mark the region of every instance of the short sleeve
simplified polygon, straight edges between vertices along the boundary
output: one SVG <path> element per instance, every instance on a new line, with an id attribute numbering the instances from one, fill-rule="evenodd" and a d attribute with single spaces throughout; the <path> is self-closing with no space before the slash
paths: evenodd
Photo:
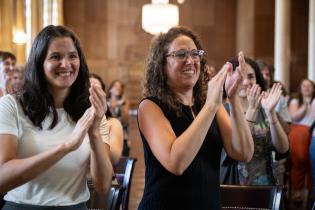
<path id="1" fill-rule="evenodd" d="M 109 129 L 108 122 L 105 116 L 104 116 L 101 122 L 100 129 L 100 131 L 102 139 L 103 142 L 109 145 Z"/>
<path id="2" fill-rule="evenodd" d="M 279 101 L 276 106 L 275 111 L 281 116 L 284 121 L 290 123 L 292 122 L 291 118 L 289 114 L 286 100 L 284 96 L 281 96 Z"/>
<path id="3" fill-rule="evenodd" d="M 18 127 L 17 110 L 17 106 L 16 101 L 13 96 L 9 95 L 6 95 L 0 98 L 0 134 L 11 134 L 17 136 L 18 136 Z"/>

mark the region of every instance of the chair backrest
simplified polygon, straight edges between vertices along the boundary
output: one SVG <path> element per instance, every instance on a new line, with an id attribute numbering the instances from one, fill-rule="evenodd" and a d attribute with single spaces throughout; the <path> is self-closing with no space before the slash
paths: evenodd
<path id="1" fill-rule="evenodd" d="M 112 185 L 109 191 L 105 196 L 103 195 L 98 194 L 94 189 L 94 187 L 91 181 L 88 181 L 88 185 L 90 192 L 90 198 L 87 202 L 87 206 L 89 210 L 120 210 L 121 203 L 122 201 L 122 197 L 124 190 L 124 188 L 120 185 Z"/>
<path id="2" fill-rule="evenodd" d="M 114 169 L 115 177 L 118 183 L 119 184 L 123 186 L 125 190 L 123 194 L 122 203 L 122 210 L 128 210 L 129 198 L 130 191 L 133 174 L 135 163 L 137 159 L 132 157 L 121 157 L 118 164 L 114 166 Z"/>
<path id="3" fill-rule="evenodd" d="M 221 197 L 222 209 L 235 209 L 270 210 L 279 210 L 280 208 L 282 194 L 283 188 L 282 186 L 251 186 L 229 185 L 221 185 L 220 188 L 221 193 Z"/>
<path id="4" fill-rule="evenodd" d="M 4 195 L 2 194 L 0 194 L 0 208 L 1 210 L 4 205 L 5 201 L 3 199 Z"/>

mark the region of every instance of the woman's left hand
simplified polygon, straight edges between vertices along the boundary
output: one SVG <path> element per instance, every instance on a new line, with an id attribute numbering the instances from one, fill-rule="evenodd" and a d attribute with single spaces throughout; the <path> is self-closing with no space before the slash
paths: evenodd
<path id="1" fill-rule="evenodd" d="M 246 69 L 244 56 L 243 52 L 240 52 L 238 56 L 239 66 L 237 66 L 235 70 L 233 72 L 229 72 L 226 79 L 225 83 L 225 87 L 224 87 L 228 98 L 234 97 L 236 95 L 238 88 L 239 85 L 243 79 L 246 75 Z"/>
<path id="2" fill-rule="evenodd" d="M 279 83 L 277 83 L 273 85 L 269 92 L 264 92 L 264 95 L 261 102 L 262 104 L 262 106 L 266 112 L 268 114 L 274 111 L 276 105 L 280 99 L 280 97 L 282 93 L 282 85 Z"/>
<path id="3" fill-rule="evenodd" d="M 89 90 L 90 94 L 89 99 L 91 103 L 93 113 L 95 116 L 95 118 L 91 127 L 89 131 L 96 129 L 99 129 L 99 127 L 107 109 L 106 99 L 106 95 L 104 91 L 102 90 L 100 86 L 93 84 L 90 88 Z"/>

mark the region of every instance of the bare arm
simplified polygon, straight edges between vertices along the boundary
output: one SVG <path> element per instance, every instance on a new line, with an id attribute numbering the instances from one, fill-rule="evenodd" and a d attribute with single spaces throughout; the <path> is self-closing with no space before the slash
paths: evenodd
<path id="1" fill-rule="evenodd" d="M 29 181 L 41 174 L 53 165 L 67 154 L 77 149 L 81 144 L 94 117 L 90 115 L 90 109 L 88 109 L 78 122 L 75 128 L 70 136 L 68 140 L 56 147 L 43 152 L 28 158 L 19 159 L 16 157 L 17 149 L 18 145 L 16 136 L 7 134 L 1 134 L 0 137 L 0 193 L 4 193 Z"/>
<path id="2" fill-rule="evenodd" d="M 267 115 L 270 126 L 270 129 L 272 142 L 275 148 L 278 152 L 283 153 L 287 152 L 289 148 L 289 145 L 288 138 L 279 120 L 275 111 L 275 107 L 279 100 L 282 92 L 281 87 L 282 89 L 281 84 L 277 83 L 278 84 L 274 84 L 269 93 L 265 93 L 265 95 L 262 100 L 262 105 Z"/>
<path id="3" fill-rule="evenodd" d="M 109 131 L 105 114 L 107 108 L 106 103 L 106 99 L 105 94 L 100 87 L 96 85 L 92 85 L 90 89 L 90 97 L 89 97 L 92 107 L 93 113 L 95 117 L 90 128 L 88 132 L 90 140 L 91 150 L 90 166 L 91 177 L 95 187 L 96 191 L 102 194 L 106 194 L 110 186 L 112 178 L 113 173 L 113 169 L 110 160 L 110 149 L 108 145 L 103 142 L 102 135 L 109 135 Z"/>
<path id="4" fill-rule="evenodd" d="M 271 134 L 272 142 L 276 150 L 280 153 L 284 153 L 288 151 L 289 149 L 289 144 L 288 137 L 283 128 L 275 112 L 273 112 L 268 115 L 268 119 L 270 126 L 270 130 Z"/>
<path id="5" fill-rule="evenodd" d="M 57 147 L 28 158 L 22 159 L 17 159 L 16 154 L 18 145 L 16 136 L 7 134 L 1 134 L 0 137 L 0 193 L 5 193 L 10 190 L 28 182 L 36 177 L 45 171 L 63 157 L 70 151 L 64 144 Z"/>
<path id="6" fill-rule="evenodd" d="M 125 103 L 122 108 L 122 122 L 126 124 L 128 124 L 129 120 L 129 112 L 130 104 L 129 100 L 125 99 L 125 101 L 124 99 Z"/>
<path id="7" fill-rule="evenodd" d="M 289 109 L 289 113 L 292 119 L 292 120 L 297 121 L 301 120 L 305 115 L 307 113 L 308 105 L 305 103 L 303 103 L 300 107 L 297 100 L 295 99 L 293 99 L 289 104 L 288 111 Z"/>
<path id="8" fill-rule="evenodd" d="M 121 124 L 119 120 L 115 118 L 111 118 L 108 120 L 109 130 L 109 135 L 110 153 L 111 161 L 113 165 L 113 166 L 117 164 L 122 154 L 123 146 L 123 129 Z"/>
<path id="9" fill-rule="evenodd" d="M 248 125 L 245 119 L 243 110 L 238 98 L 233 99 L 235 100 L 230 100 L 230 120 L 227 113 L 223 107 L 221 109 L 217 115 L 217 119 L 222 137 L 225 150 L 229 157 L 239 161 L 248 162 L 252 157 L 254 150 L 254 146 L 252 136 Z"/>

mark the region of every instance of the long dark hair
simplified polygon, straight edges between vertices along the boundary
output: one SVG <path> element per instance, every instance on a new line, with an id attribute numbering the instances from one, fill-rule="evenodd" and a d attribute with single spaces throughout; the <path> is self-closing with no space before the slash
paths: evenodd
<path id="1" fill-rule="evenodd" d="M 80 60 L 80 66 L 77 78 L 70 88 L 70 91 L 64 102 L 63 107 L 74 122 L 78 121 L 85 111 L 91 105 L 89 101 L 89 73 L 85 58 L 78 39 L 74 32 L 63 26 L 57 26 L 49 25 L 40 31 L 33 43 L 25 69 L 25 75 L 24 77 L 25 81 L 22 93 L 20 94 L 19 100 L 23 108 L 25 115 L 28 116 L 35 126 L 41 129 L 43 120 L 51 113 L 53 114 L 53 120 L 49 128 L 54 128 L 58 121 L 58 115 L 55 107 L 54 106 L 54 97 L 48 92 L 47 82 L 45 78 L 43 64 L 47 54 L 48 48 L 52 40 L 56 38 L 68 37 L 71 38 L 76 49 Z"/>
<path id="2" fill-rule="evenodd" d="M 180 102 L 173 92 L 169 88 L 167 84 L 167 78 L 164 69 L 166 62 L 166 55 L 167 55 L 169 46 L 173 40 L 182 35 L 186 36 L 192 39 L 198 50 L 203 50 L 201 43 L 198 37 L 189 29 L 185 27 L 173 27 L 166 33 L 162 33 L 152 40 L 150 50 L 146 61 L 145 70 L 146 75 L 144 85 L 144 93 L 143 93 L 145 97 L 152 96 L 156 97 L 173 109 L 176 110 L 177 114 L 180 114 Z M 207 73 L 207 68 L 205 56 L 203 56 L 200 61 L 200 75 L 198 80 L 193 89 L 193 93 L 195 101 L 203 106 L 206 96 L 206 84 L 209 79 Z"/>

